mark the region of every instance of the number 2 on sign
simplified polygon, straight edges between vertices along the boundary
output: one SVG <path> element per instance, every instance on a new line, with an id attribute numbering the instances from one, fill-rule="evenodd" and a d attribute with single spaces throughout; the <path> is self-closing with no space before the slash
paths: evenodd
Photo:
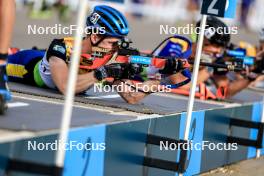
<path id="1" fill-rule="evenodd" d="M 218 0 L 213 0 L 209 6 L 208 9 L 208 13 L 210 14 L 219 15 L 219 10 L 218 9 L 214 9 L 214 7 Z"/>
<path id="2" fill-rule="evenodd" d="M 218 9 L 214 9 L 214 7 L 218 1 L 219 0 L 212 0 L 212 1 L 208 8 L 208 13 L 210 14 L 219 15 L 219 10 Z M 229 0 L 226 0 L 225 12 L 226 10 L 227 12 L 229 5 Z"/>

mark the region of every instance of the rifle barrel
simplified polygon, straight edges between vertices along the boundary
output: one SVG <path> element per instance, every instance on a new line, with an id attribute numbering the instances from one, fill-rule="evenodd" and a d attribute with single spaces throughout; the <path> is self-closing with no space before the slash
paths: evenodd
<path id="1" fill-rule="evenodd" d="M 238 67 L 234 65 L 219 64 L 215 63 L 201 62 L 200 61 L 200 65 L 203 66 L 211 67 L 216 68 L 222 68 L 226 69 L 230 71 L 240 72 L 244 70 L 243 68 Z M 189 63 L 193 65 L 194 63 L 194 61 L 189 61 Z"/>

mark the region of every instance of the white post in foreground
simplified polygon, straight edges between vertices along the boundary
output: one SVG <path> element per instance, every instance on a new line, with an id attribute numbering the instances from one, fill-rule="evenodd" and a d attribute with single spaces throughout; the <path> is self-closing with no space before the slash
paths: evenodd
<path id="1" fill-rule="evenodd" d="M 263 97 L 262 104 L 263 102 L 262 109 L 262 114 L 261 121 L 259 121 L 263 123 L 264 121 L 264 95 Z M 257 149 L 256 154 L 256 158 L 259 158 L 261 155 L 261 149 Z"/>
<path id="2" fill-rule="evenodd" d="M 72 111 L 72 107 L 75 94 L 75 89 L 78 71 L 80 57 L 81 51 L 82 35 L 81 30 L 77 30 L 75 37 L 73 52 L 71 59 L 69 75 L 67 84 L 67 88 L 66 93 L 62 119 L 61 124 L 59 136 L 59 149 L 57 150 L 56 157 L 56 166 L 59 167 L 63 167 L 64 165 L 65 152 L 64 148 L 62 148 L 67 141 L 68 137 L 68 132 L 71 120 Z M 79 3 L 79 12 L 77 18 L 77 25 L 78 29 L 82 28 L 82 30 L 85 26 L 85 22 L 87 6 L 87 1 L 89 0 L 80 0 Z"/>
<path id="3" fill-rule="evenodd" d="M 207 15 L 202 15 L 202 18 L 200 26 L 201 30 L 200 29 L 200 34 L 198 39 L 198 43 L 196 53 L 194 65 L 192 76 L 191 86 L 189 99 L 188 102 L 187 116 L 185 126 L 184 136 L 184 140 L 188 140 L 189 133 L 191 120 L 195 97 L 195 93 L 197 84 L 198 75 L 199 71 L 200 61 L 202 52 L 204 36 L 206 23 Z M 182 176 L 182 174 L 178 174 L 181 176 Z"/>

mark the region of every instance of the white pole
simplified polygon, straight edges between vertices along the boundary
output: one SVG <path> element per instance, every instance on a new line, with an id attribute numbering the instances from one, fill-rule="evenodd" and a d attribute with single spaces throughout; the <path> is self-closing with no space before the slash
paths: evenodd
<path id="1" fill-rule="evenodd" d="M 72 107 L 75 93 L 75 89 L 78 71 L 79 64 L 79 60 L 81 52 L 82 35 L 81 30 L 77 30 L 75 37 L 73 52 L 71 59 L 70 67 L 69 76 L 67 84 L 67 88 L 65 97 L 65 101 L 62 118 L 60 131 L 59 136 L 59 149 L 57 150 L 56 157 L 56 166 L 58 167 L 62 167 L 64 166 L 64 162 L 65 154 L 64 145 L 67 141 L 68 137 L 68 132 L 71 120 L 72 111 Z M 79 3 L 79 12 L 77 18 L 77 23 L 78 29 L 80 28 L 84 28 L 85 24 L 85 20 L 87 7 L 87 0 L 80 0 Z"/>
<path id="2" fill-rule="evenodd" d="M 130 0 L 124 0 L 124 13 L 130 13 L 129 10 L 130 4 Z"/>
<path id="3" fill-rule="evenodd" d="M 195 92 L 197 84 L 198 75 L 199 71 L 200 61 L 202 52 L 204 36 L 206 23 L 207 17 L 207 15 L 202 15 L 202 18 L 200 26 L 201 30 L 200 29 L 200 34 L 198 39 L 198 43 L 197 47 L 195 60 L 194 65 L 192 78 L 191 85 L 190 94 L 188 102 L 187 116 L 185 124 L 184 140 L 188 140 L 190 126 L 192 115 L 193 108 L 195 97 Z M 182 176 L 182 174 L 179 174 L 179 176 Z"/>
<path id="4" fill-rule="evenodd" d="M 124 0 L 124 5 L 127 6 L 130 2 L 130 0 Z"/>
<path id="5" fill-rule="evenodd" d="M 261 122 L 264 122 L 264 95 L 263 98 L 262 104 L 263 103 L 262 109 L 262 113 Z M 261 149 L 258 149 L 256 152 L 256 158 L 259 158 L 261 155 Z"/>

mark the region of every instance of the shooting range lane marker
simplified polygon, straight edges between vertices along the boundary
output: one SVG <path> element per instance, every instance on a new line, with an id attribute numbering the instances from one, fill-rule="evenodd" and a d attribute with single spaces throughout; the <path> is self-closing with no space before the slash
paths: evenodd
<path id="1" fill-rule="evenodd" d="M 193 109 L 195 97 L 195 93 L 197 84 L 197 82 L 199 71 L 200 62 L 202 51 L 204 37 L 207 15 L 202 15 L 202 19 L 200 27 L 201 28 L 201 32 L 198 39 L 198 43 L 196 53 L 192 78 L 191 85 L 190 94 L 188 102 L 187 115 L 185 124 L 184 135 L 184 139 L 182 140 L 188 140 L 190 128 L 191 121 Z M 182 172 L 181 174 L 180 172 L 179 176 L 183 176 Z"/>
<path id="2" fill-rule="evenodd" d="M 67 83 L 66 94 L 65 102 L 62 117 L 61 126 L 59 136 L 59 140 L 61 144 L 65 144 L 67 142 L 68 138 L 68 133 L 71 120 L 73 104 L 75 94 L 75 90 L 77 78 L 78 70 L 80 59 L 81 51 L 82 35 L 81 30 L 77 30 L 75 36 L 74 46 L 73 51 L 74 51 L 71 57 L 71 62 L 69 72 L 69 78 Z M 78 5 L 79 11 L 77 17 L 77 28 L 82 28 L 82 30 L 85 26 L 85 22 L 87 7 L 88 0 L 80 0 L 79 3 L 79 7 Z M 61 149 L 61 147 L 59 147 L 60 149 L 56 152 L 56 162 L 55 162 L 57 167 L 62 168 L 64 167 L 65 152 L 66 151 Z"/>
<path id="3" fill-rule="evenodd" d="M 7 103 L 8 108 L 21 107 L 29 106 L 30 104 L 22 102 L 13 102 L 11 103 Z"/>
<path id="4" fill-rule="evenodd" d="M 198 39 L 198 43 L 195 58 L 193 73 L 192 77 L 190 94 L 188 104 L 187 115 L 185 124 L 184 135 L 184 140 L 188 140 L 190 131 L 190 127 L 192 118 L 192 115 L 195 97 L 195 93 L 197 82 L 199 71 L 200 62 L 201 58 L 203 45 L 205 30 L 207 18 L 207 15 L 214 15 L 220 17 L 227 17 L 231 18 L 234 17 L 234 14 L 230 12 L 235 12 L 236 10 L 236 1 L 234 0 L 234 3 L 227 6 L 227 2 L 228 0 L 222 1 L 224 0 L 203 0 L 201 11 L 202 16 L 201 25 L 200 23 L 201 32 Z M 218 6 L 218 9 L 214 9 L 214 5 L 218 3 L 222 3 Z M 226 6 L 230 9 L 226 15 L 225 16 Z M 183 176 L 183 173 L 180 173 L 179 176 Z"/>

